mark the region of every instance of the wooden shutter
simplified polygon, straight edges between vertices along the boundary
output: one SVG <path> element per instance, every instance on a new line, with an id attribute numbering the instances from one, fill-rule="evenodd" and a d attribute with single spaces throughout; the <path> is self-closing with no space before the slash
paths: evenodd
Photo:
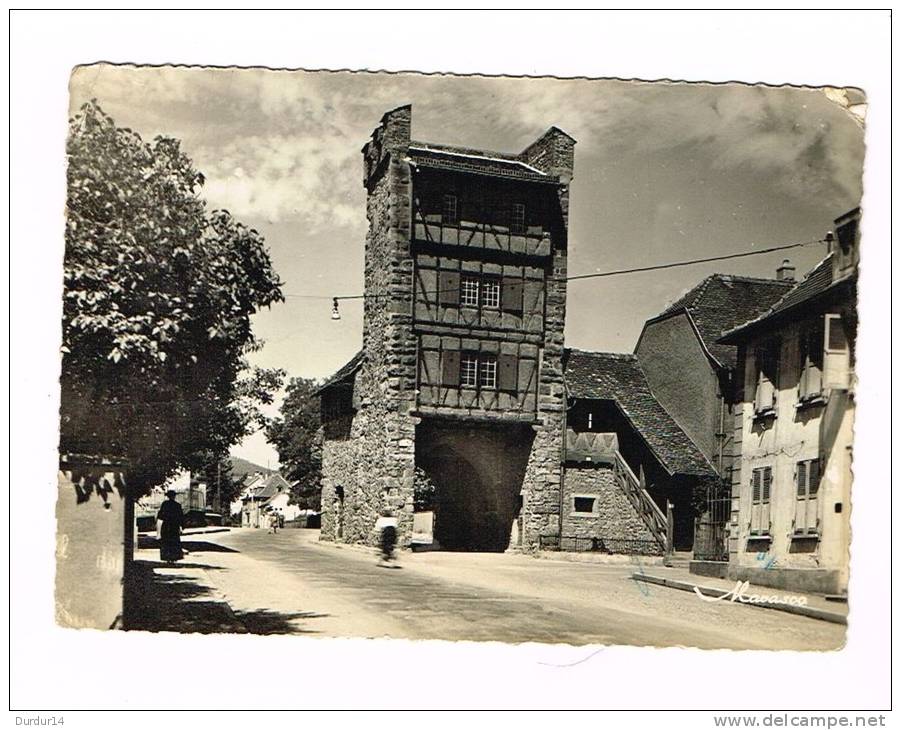
<path id="1" fill-rule="evenodd" d="M 821 463 L 819 459 L 814 459 L 809 462 L 808 479 L 808 494 L 813 495 L 817 494 L 821 475 Z"/>
<path id="2" fill-rule="evenodd" d="M 826 331 L 825 342 L 824 387 L 833 388 L 847 388 L 849 382 L 850 356 L 847 339 L 841 316 L 837 314 L 827 314 L 825 320 Z"/>
<path id="3" fill-rule="evenodd" d="M 751 510 L 751 533 L 759 533 L 761 529 L 761 481 L 762 472 L 759 468 L 752 471 L 751 490 L 751 499 L 752 503 Z"/>
<path id="4" fill-rule="evenodd" d="M 510 392 L 516 392 L 518 389 L 518 356 L 511 354 L 500 353 L 497 361 L 498 371 L 498 386 L 500 390 Z"/>
<path id="5" fill-rule="evenodd" d="M 807 493 L 808 475 L 808 462 L 802 461 L 797 463 L 796 481 L 797 491 L 798 498 L 805 497 Z"/>
<path id="6" fill-rule="evenodd" d="M 459 306 L 460 290 L 460 276 L 458 272 L 454 271 L 441 271 L 438 280 L 439 287 L 438 298 L 439 303 L 443 305 L 455 306 Z"/>
<path id="7" fill-rule="evenodd" d="M 458 387 L 460 383 L 460 352 L 455 350 L 445 350 L 442 354 L 442 385 L 454 387 Z"/>
<path id="8" fill-rule="evenodd" d="M 521 279 L 504 277 L 502 281 L 502 296 L 501 307 L 504 312 L 515 314 L 522 314 L 523 294 L 523 283 Z"/>
<path id="9" fill-rule="evenodd" d="M 772 476 L 772 471 L 771 467 L 764 467 L 762 479 L 761 502 L 761 529 L 768 534 L 770 530 L 770 499 Z"/>

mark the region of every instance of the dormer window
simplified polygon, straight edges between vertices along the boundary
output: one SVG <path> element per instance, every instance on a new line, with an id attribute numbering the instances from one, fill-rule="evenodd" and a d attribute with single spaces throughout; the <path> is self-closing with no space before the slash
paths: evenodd
<path id="1" fill-rule="evenodd" d="M 443 196 L 442 217 L 442 224 L 455 225 L 458 223 L 458 201 L 456 195 L 448 194 Z"/>

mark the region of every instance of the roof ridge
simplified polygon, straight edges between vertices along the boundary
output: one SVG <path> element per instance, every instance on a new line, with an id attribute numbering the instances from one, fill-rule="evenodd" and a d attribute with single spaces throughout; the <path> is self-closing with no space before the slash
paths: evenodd
<path id="1" fill-rule="evenodd" d="M 570 347 L 565 348 L 571 353 L 575 352 L 576 353 L 597 357 L 611 357 L 626 360 L 638 360 L 634 353 L 611 352 L 583 350 L 578 348 Z"/>
<path id="2" fill-rule="evenodd" d="M 797 283 L 792 280 L 785 280 L 763 277 L 756 277 L 743 275 L 722 273 L 716 273 L 710 276 L 750 282 L 783 285 L 791 285 Z"/>
<path id="3" fill-rule="evenodd" d="M 515 153 L 502 152 L 494 150 L 486 149 L 472 148 L 458 145 L 454 145 L 416 140 L 410 140 L 408 147 L 430 151 L 462 154 L 470 156 L 491 157 L 512 162 L 522 162 Z"/>

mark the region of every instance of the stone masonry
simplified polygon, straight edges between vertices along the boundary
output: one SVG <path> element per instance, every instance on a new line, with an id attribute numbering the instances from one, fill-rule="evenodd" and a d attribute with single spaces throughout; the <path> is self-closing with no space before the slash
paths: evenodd
<path id="1" fill-rule="evenodd" d="M 352 381 L 354 407 L 351 424 L 342 437 L 325 439 L 323 452 L 322 539 L 373 544 L 377 537 L 373 528 L 379 513 L 387 507 L 399 518 L 400 545 L 409 544 L 412 527 L 417 426 L 427 419 L 444 423 L 483 421 L 504 429 L 506 423 L 533 428 L 534 435 L 521 486 L 512 485 L 522 497 L 522 547 L 536 550 L 540 535 L 559 535 L 565 399 L 563 368 L 567 259 L 568 186 L 572 176 L 574 140 L 554 127 L 517 156 L 411 143 L 411 106 L 403 106 L 385 114 L 363 150 L 369 229 L 366 241 L 363 355 Z M 534 335 L 505 325 L 494 330 L 484 324 L 463 332 L 463 325 L 424 324 L 413 314 L 417 255 L 430 246 L 429 255 L 504 263 L 539 262 L 544 272 L 544 330 Z M 476 251 L 459 245 L 443 247 L 414 237 L 413 223 L 419 214 L 418 180 L 440 181 L 451 175 L 461 198 L 494 184 L 493 190 L 513 190 L 541 201 L 539 226 L 550 236 L 550 250 L 543 255 Z M 466 407 L 431 413 L 419 403 L 419 387 L 425 376 L 419 360 L 423 336 L 438 341 L 457 335 L 465 342 L 486 342 L 509 343 L 499 349 L 538 347 L 537 372 L 529 384 L 534 397 L 527 401 L 505 392 L 503 402 L 518 402 L 521 410 L 514 412 L 485 404 L 484 393 Z M 497 230 L 505 240 L 519 240 L 517 228 L 496 228 L 478 221 L 486 240 Z M 520 406 L 526 401 L 535 405 L 531 415 Z"/>

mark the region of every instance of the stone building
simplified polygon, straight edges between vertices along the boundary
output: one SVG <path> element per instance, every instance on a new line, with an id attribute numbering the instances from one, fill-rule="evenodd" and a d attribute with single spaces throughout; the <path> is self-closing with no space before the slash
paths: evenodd
<path id="1" fill-rule="evenodd" d="M 688 552 L 693 546 L 695 509 L 692 498 L 717 476 L 714 467 L 654 396 L 637 357 L 631 354 L 587 352 L 567 349 L 565 372 L 568 401 L 564 484 L 566 493 L 593 494 L 592 483 L 598 488 L 597 508 L 609 512 L 594 522 L 586 521 L 582 512 L 579 534 L 588 534 L 601 539 L 607 552 L 657 554 L 667 549 L 667 503 L 672 516 L 671 549 Z M 609 456 L 584 453 L 586 444 L 600 436 L 610 444 Z M 575 512 L 575 503 L 565 504 L 564 515 Z M 571 527 L 564 519 L 562 536 L 570 535 Z"/>
<path id="2" fill-rule="evenodd" d="M 849 564 L 851 464 L 854 411 L 854 346 L 857 324 L 856 297 L 860 210 L 856 209 L 836 220 L 836 233 L 827 256 L 800 282 L 762 315 L 728 332 L 719 342 L 739 348 L 734 427 L 736 466 L 733 470 L 731 523 L 729 527 L 729 577 L 766 585 L 834 593 L 847 590 Z"/>
<path id="3" fill-rule="evenodd" d="M 794 286 L 794 268 L 786 261 L 777 270 L 775 279 L 756 278 L 726 274 L 708 276 L 666 308 L 662 313 L 646 321 L 635 347 L 634 352 L 655 398 L 697 447 L 722 478 L 720 483 L 711 482 L 703 505 L 697 502 L 691 511 L 697 518 L 693 547 L 695 559 L 722 562 L 727 560 L 726 528 L 731 512 L 730 494 L 733 445 L 733 397 L 737 352 L 737 347 L 717 341 L 722 333 L 767 310 Z M 684 508 L 676 512 L 684 522 L 690 517 Z M 717 566 L 705 566 L 709 571 Z"/>
<path id="4" fill-rule="evenodd" d="M 536 548 L 541 535 L 558 534 L 564 429 L 563 338 L 566 296 L 568 204 L 575 140 L 554 126 L 519 154 L 506 154 L 411 141 L 411 106 L 403 106 L 385 114 L 363 151 L 369 229 L 366 241 L 363 350 L 321 388 L 323 424 L 322 538 L 373 543 L 375 518 L 386 507 L 398 515 L 401 544 L 409 544 L 414 512 L 414 474 L 418 467 L 438 486 L 434 533 L 440 545 L 453 549 L 507 549 L 514 522 L 519 526 L 517 542 Z"/>

